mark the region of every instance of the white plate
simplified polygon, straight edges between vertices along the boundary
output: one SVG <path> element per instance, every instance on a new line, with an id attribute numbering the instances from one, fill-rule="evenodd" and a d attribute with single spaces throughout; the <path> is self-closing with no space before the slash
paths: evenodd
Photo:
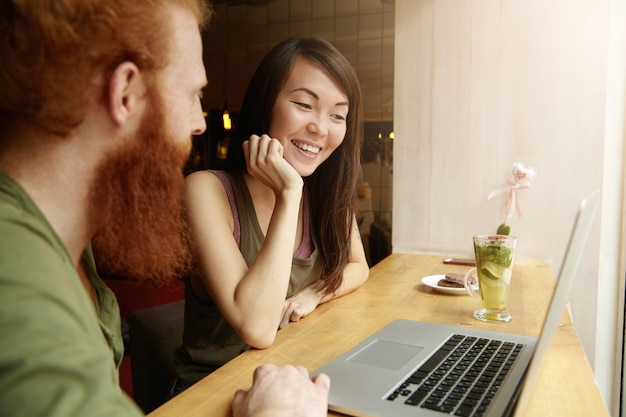
<path id="1" fill-rule="evenodd" d="M 423 277 L 421 280 L 422 283 L 427 286 L 432 288 L 437 291 L 442 293 L 454 295 L 467 295 L 465 288 L 459 288 L 443 287 L 438 285 L 438 283 L 441 279 L 445 279 L 445 273 L 440 275 L 434 275 Z"/>

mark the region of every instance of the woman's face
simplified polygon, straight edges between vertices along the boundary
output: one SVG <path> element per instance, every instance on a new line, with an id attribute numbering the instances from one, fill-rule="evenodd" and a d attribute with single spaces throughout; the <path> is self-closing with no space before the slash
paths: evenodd
<path id="1" fill-rule="evenodd" d="M 338 83 L 325 71 L 305 58 L 298 58 L 295 63 L 287 80 L 277 97 L 273 110 L 268 135 L 280 141 L 284 148 L 283 157 L 304 177 L 311 175 L 332 153 L 343 141 L 347 130 L 346 122 L 349 109 L 348 100 Z"/>

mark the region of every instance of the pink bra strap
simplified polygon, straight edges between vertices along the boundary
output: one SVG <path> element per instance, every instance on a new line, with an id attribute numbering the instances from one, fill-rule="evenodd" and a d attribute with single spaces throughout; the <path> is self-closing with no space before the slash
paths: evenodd
<path id="1" fill-rule="evenodd" d="M 303 234 L 301 243 L 298 248 L 294 256 L 297 258 L 301 258 L 305 259 L 310 257 L 314 249 L 311 240 L 310 232 L 309 215 L 309 210 L 306 191 L 303 194 L 304 201 L 303 202 Z"/>

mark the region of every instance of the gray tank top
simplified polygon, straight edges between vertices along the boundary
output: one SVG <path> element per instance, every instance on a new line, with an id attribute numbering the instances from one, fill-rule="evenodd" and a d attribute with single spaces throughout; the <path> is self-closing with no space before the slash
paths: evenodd
<path id="1" fill-rule="evenodd" d="M 184 384 L 191 385 L 243 352 L 248 349 L 246 345 L 223 317 L 213 302 L 201 300 L 195 296 L 188 281 L 185 290 L 185 310 L 183 344 L 175 353 L 179 381 Z M 212 171 L 222 182 L 228 195 L 234 222 L 234 237 L 248 266 L 252 264 L 261 248 L 265 238 L 258 222 L 251 197 L 243 175 L 230 174 L 223 171 Z M 292 267 L 287 298 L 320 279 L 322 271 L 321 259 L 318 255 L 315 233 L 311 231 L 306 193 L 303 212 L 303 239 L 292 260 Z"/>

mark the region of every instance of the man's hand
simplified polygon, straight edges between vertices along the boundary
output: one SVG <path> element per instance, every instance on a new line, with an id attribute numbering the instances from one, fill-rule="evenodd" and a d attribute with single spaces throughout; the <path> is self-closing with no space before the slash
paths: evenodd
<path id="1" fill-rule="evenodd" d="M 320 374 L 310 379 L 306 369 L 301 366 L 290 366 L 262 365 L 254 371 L 252 387 L 248 390 L 239 390 L 235 393 L 232 405 L 234 417 L 323 417 L 327 416 L 328 396 L 330 385 L 330 378 L 324 374 Z"/>

